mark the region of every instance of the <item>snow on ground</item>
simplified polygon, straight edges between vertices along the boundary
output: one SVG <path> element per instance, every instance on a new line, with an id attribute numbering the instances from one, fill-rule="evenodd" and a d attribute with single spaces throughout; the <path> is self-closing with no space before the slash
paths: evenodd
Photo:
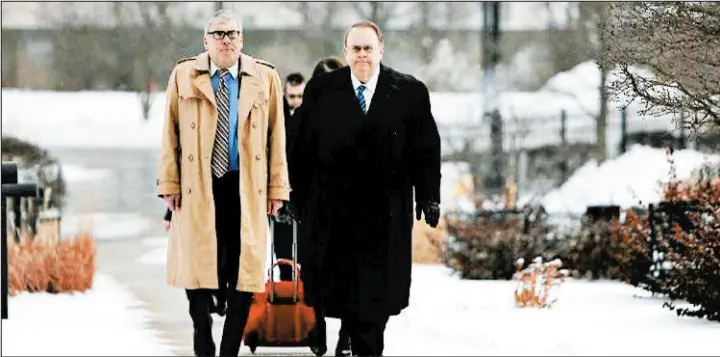
<path id="1" fill-rule="evenodd" d="M 2 355 L 23 356 L 93 356 L 103 355 L 126 356 L 173 356 L 172 348 L 160 338 L 157 332 L 149 327 L 151 316 L 129 290 L 106 275 L 96 274 L 93 288 L 89 292 L 82 294 L 68 294 L 24 293 L 8 299 L 9 319 L 2 321 Z"/>
<path id="2" fill-rule="evenodd" d="M 113 147 L 160 148 L 165 97 L 162 92 L 154 96 L 148 121 L 143 120 L 139 97 L 133 92 L 57 92 L 2 89 L 2 131 L 46 147 Z M 582 64 L 577 70 L 559 74 L 559 80 L 549 81 L 560 89 L 534 92 L 506 92 L 499 94 L 498 105 L 504 119 L 505 148 L 529 148 L 560 143 L 560 111 L 565 110 L 567 114 L 567 141 L 572 142 L 594 142 L 594 120 L 591 114 L 597 106 L 597 91 L 579 82 L 575 91 L 567 87 L 568 77 L 575 78 L 589 71 L 589 64 Z M 445 155 L 463 148 L 463 137 L 482 138 L 473 141 L 476 149 L 488 149 L 490 133 L 489 122 L 481 119 L 484 108 L 483 93 L 454 93 L 432 92 L 431 97 L 432 110 L 442 137 L 442 150 Z M 647 118 L 636 115 L 637 106 L 629 106 L 628 119 L 629 132 L 673 129 L 672 117 Z M 608 120 L 608 148 L 610 155 L 615 155 L 620 139 L 620 114 L 616 104 L 611 104 Z M 42 101 L 43 106 L 31 105 Z M 68 135 L 68 128 L 72 128 L 72 135 Z M 111 112 L 105 108 L 115 108 Z"/>
<path id="3" fill-rule="evenodd" d="M 123 239 L 135 237 L 159 224 L 157 220 L 152 220 L 139 214 L 130 212 L 126 213 L 105 213 L 101 212 L 87 213 L 64 212 L 62 216 L 61 225 L 61 233 L 64 237 L 73 235 L 79 231 L 92 231 L 98 241 L 105 241 Z"/>
<path id="4" fill-rule="evenodd" d="M 677 317 L 672 311 L 662 308 L 662 300 L 635 298 L 633 294 L 644 295 L 643 291 L 621 283 L 605 281 L 598 282 L 570 281 L 561 287 L 558 304 L 547 310 L 515 308 L 513 296 L 515 281 L 465 281 L 449 276 L 447 269 L 439 266 L 415 264 L 413 270 L 413 278 L 410 305 L 400 316 L 391 318 L 387 328 L 385 356 L 417 356 L 446 355 L 467 356 L 490 355 L 676 355 L 716 355 L 718 351 L 716 340 L 720 333 L 720 324 L 703 320 Z"/>
<path id="5" fill-rule="evenodd" d="M 143 239 L 142 242 L 143 246 L 147 247 L 148 251 L 137 259 L 136 263 L 148 265 L 164 265 L 167 260 L 169 234 L 165 236 L 152 237 Z"/>
<path id="6" fill-rule="evenodd" d="M 136 93 L 124 92 L 67 92 L 29 91 L 13 89 L 2 89 L 2 120 L 3 132 L 28 140 L 44 147 L 71 147 L 86 148 L 109 147 L 159 148 L 161 141 L 163 110 L 165 99 L 163 95 L 156 95 L 152 104 L 149 121 L 143 121 L 139 97 Z M 39 106 L 34 103 L 44 103 Z"/>
<path id="7" fill-rule="evenodd" d="M 513 293 L 516 283 L 511 281 L 470 281 L 451 276 L 448 269 L 442 266 L 414 264 L 410 307 L 399 316 L 391 318 L 386 333 L 386 356 L 415 356 L 448 355 L 468 356 L 489 355 L 710 355 L 716 353 L 714 341 L 720 330 L 720 324 L 702 320 L 678 317 L 672 312 L 662 307 L 662 300 L 633 297 L 648 295 L 643 291 L 618 282 L 570 281 L 560 288 L 558 304 L 549 310 L 519 309 L 514 307 Z M 167 251 L 167 237 L 151 237 L 143 241 L 151 250 L 136 262 L 155 265 L 164 264 Z M 335 319 L 328 319 L 332 327 L 338 323 Z M 261 348 L 258 352 L 268 352 Z"/>
<path id="8" fill-rule="evenodd" d="M 68 164 L 62 164 L 62 171 L 63 179 L 68 182 L 77 183 L 82 183 L 92 181 L 99 181 L 111 174 L 110 170 L 86 167 L 85 166 Z"/>
<path id="9" fill-rule="evenodd" d="M 622 156 L 609 160 L 598 166 L 596 161 L 590 161 L 578 169 L 561 187 L 550 192 L 542 198 L 541 202 L 549 213 L 558 212 L 584 213 L 588 205 L 620 205 L 623 209 L 635 206 L 645 206 L 650 203 L 655 203 L 661 200 L 663 187 L 670 181 L 670 166 L 665 150 L 638 145 L 634 145 Z M 675 151 L 673 158 L 678 180 L 688 180 L 694 171 L 706 164 L 720 164 L 720 155 L 709 155 L 688 149 Z"/>

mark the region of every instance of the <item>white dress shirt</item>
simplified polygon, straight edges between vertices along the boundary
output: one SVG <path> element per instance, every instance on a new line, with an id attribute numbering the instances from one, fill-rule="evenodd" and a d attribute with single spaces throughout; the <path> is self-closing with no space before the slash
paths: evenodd
<path id="1" fill-rule="evenodd" d="M 379 65 L 375 70 L 375 72 L 371 78 L 369 79 L 367 83 L 361 83 L 359 79 L 351 72 L 351 80 L 353 87 L 355 96 L 357 94 L 357 90 L 360 85 L 365 85 L 366 88 L 363 93 L 365 99 L 366 107 L 366 112 L 369 111 L 372 99 L 375 92 L 379 76 L 380 70 Z"/>
<path id="2" fill-rule="evenodd" d="M 239 66 L 239 61 L 236 61 L 228 70 L 231 75 L 234 79 L 237 79 L 238 72 Z M 214 75 L 216 71 L 220 70 L 218 66 L 216 66 L 214 62 L 210 59 L 210 78 Z"/>

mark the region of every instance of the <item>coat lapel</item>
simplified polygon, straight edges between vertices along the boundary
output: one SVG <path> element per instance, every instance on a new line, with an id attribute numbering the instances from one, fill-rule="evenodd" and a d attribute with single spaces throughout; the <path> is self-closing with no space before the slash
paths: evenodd
<path id="1" fill-rule="evenodd" d="M 195 59 L 194 69 L 198 72 L 192 82 L 193 84 L 203 96 L 205 96 L 215 107 L 216 105 L 215 97 L 210 78 L 209 71 L 210 66 L 209 63 L 209 56 L 206 51 L 197 56 L 196 61 Z"/>
<path id="2" fill-rule="evenodd" d="M 335 71 L 340 72 L 343 74 L 338 74 L 334 77 L 332 85 L 335 91 L 339 94 L 343 101 L 340 107 L 349 107 L 344 110 L 350 110 L 353 116 L 360 118 L 364 117 L 364 114 L 361 109 L 352 84 L 350 72 L 350 68 L 346 66 Z"/>
<path id="3" fill-rule="evenodd" d="M 392 95 L 397 88 L 393 79 L 390 75 L 387 68 L 381 64 L 380 68 L 380 72 L 377 85 L 371 101 L 370 106 L 366 115 L 369 117 L 382 113 L 383 109 L 389 101 Z"/>
<path id="4" fill-rule="evenodd" d="M 239 115 L 238 121 L 240 122 L 244 121 L 247 117 L 258 96 L 262 89 L 256 66 L 256 62 L 250 57 L 242 53 L 240 58 L 241 70 L 241 74 L 242 78 L 240 86 L 238 115 Z"/>
<path id="5" fill-rule="evenodd" d="M 200 92 L 215 106 L 216 106 L 215 96 L 210 79 L 209 74 L 204 74 L 196 77 L 193 81 L 194 86 L 197 87 Z"/>

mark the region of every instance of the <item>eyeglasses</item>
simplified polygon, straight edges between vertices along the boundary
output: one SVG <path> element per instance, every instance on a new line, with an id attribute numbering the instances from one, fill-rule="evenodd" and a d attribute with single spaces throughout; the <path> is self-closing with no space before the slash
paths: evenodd
<path id="1" fill-rule="evenodd" d="M 303 95 L 301 94 L 289 94 L 286 96 L 290 99 L 296 99 L 294 98 L 302 99 L 303 97 Z"/>
<path id="2" fill-rule="evenodd" d="M 215 40 L 221 40 L 225 38 L 225 36 L 232 40 L 237 39 L 241 34 L 241 32 L 237 30 L 233 30 L 229 31 L 216 31 L 208 32 L 206 33 L 212 35 Z"/>
<path id="3" fill-rule="evenodd" d="M 351 48 L 352 52 L 357 53 L 361 52 L 359 51 L 364 51 L 367 53 L 371 53 L 374 51 L 374 47 L 370 46 L 365 46 L 353 45 L 355 46 L 351 46 Z"/>

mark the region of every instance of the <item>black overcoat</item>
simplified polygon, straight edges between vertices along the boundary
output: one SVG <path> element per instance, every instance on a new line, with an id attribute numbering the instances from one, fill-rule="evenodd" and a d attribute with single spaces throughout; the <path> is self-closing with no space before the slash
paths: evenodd
<path id="1" fill-rule="evenodd" d="M 411 280 L 412 252 L 413 199 L 440 202 L 440 138 L 431 110 L 428 90 L 422 81 L 381 65 L 377 86 L 367 113 L 362 112 L 352 86 L 349 66 L 310 80 L 305 89 L 303 103 L 296 114 L 297 134 L 289 161 L 292 192 L 291 200 L 298 206 L 308 237 L 300 248 L 303 280 L 306 291 L 306 303 L 312 306 L 321 303 L 328 317 L 361 319 L 367 321 L 381 321 L 389 316 L 398 314 L 408 306 Z"/>

